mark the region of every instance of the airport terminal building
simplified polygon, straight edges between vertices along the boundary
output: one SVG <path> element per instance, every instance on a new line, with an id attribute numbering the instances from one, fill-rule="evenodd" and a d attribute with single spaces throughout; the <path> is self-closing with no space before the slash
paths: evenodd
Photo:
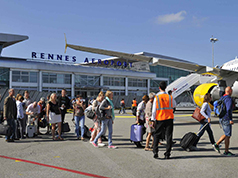
<path id="1" fill-rule="evenodd" d="M 0 56 L 0 87 L 6 87 L 25 90 L 30 90 L 60 93 L 64 87 L 67 91 L 68 95 L 72 97 L 81 94 L 85 97 L 93 97 L 97 95 L 99 91 L 105 91 L 109 89 L 114 92 L 114 95 L 119 96 L 142 96 L 152 91 L 158 92 L 158 83 L 161 81 L 165 81 L 170 82 L 181 76 L 188 75 L 190 72 L 163 66 L 150 66 L 148 64 L 116 58 L 104 59 L 111 62 L 113 60 L 116 65 L 111 66 L 92 63 L 86 61 L 82 64 L 70 62 L 62 62 L 62 57 L 68 60 L 68 57 L 63 55 L 57 55 L 41 53 L 37 54 L 33 52 L 32 55 L 32 59 L 18 58 L 6 57 Z M 0 53 L 3 48 L 28 39 L 28 36 L 5 34 L 0 34 Z M 119 60 L 122 64 L 126 62 L 131 65 L 117 65 Z M 156 55 L 149 53 L 145 53 L 141 55 Z M 39 59 L 35 58 L 38 54 Z"/>

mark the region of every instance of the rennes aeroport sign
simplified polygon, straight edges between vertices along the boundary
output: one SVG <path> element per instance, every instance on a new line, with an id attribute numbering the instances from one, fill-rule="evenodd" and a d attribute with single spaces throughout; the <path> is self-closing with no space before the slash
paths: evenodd
<path id="1" fill-rule="evenodd" d="M 125 62 L 117 61 L 116 64 L 114 60 L 109 60 L 111 61 L 107 60 L 103 60 L 103 61 L 100 59 L 98 59 L 95 63 L 95 59 L 93 57 L 91 60 L 92 65 L 93 64 L 97 64 L 101 65 L 103 64 L 107 66 L 112 65 L 110 66 L 114 65 L 127 67 L 129 64 L 129 67 L 132 67 L 132 62 L 126 63 L 128 62 Z M 84 63 L 89 63 L 89 59 L 87 58 L 85 58 Z"/>
<path id="2" fill-rule="evenodd" d="M 31 54 L 32 59 L 49 60 L 56 62 L 58 61 L 65 62 L 73 62 L 73 63 L 77 62 L 76 56 L 63 55 L 47 53 L 42 53 L 32 52 L 32 56 Z M 97 59 L 97 62 L 93 57 L 90 61 L 90 59 L 86 57 L 84 61 L 84 63 L 87 63 L 91 62 L 93 64 L 103 65 L 110 66 L 116 65 L 117 66 L 121 66 L 128 67 L 126 66 L 132 67 L 132 62 L 123 62 L 119 61 L 115 62 L 114 60 L 105 60 Z"/>

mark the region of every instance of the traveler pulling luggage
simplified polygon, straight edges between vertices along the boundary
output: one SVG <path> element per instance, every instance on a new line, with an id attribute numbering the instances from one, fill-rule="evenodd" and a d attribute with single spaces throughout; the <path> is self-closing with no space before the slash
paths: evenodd
<path id="1" fill-rule="evenodd" d="M 198 134 L 205 128 L 207 124 L 208 124 L 210 123 L 206 123 L 199 131 L 197 134 L 196 133 L 192 132 L 186 133 L 183 137 L 180 142 L 181 147 L 185 150 L 188 151 L 190 151 L 190 149 L 189 149 L 193 144 L 196 140 L 197 139 L 197 135 Z"/>
<path id="2" fill-rule="evenodd" d="M 140 142 L 142 141 L 143 131 L 143 127 L 145 126 L 141 125 L 133 124 L 131 127 L 130 138 L 131 142 Z"/>

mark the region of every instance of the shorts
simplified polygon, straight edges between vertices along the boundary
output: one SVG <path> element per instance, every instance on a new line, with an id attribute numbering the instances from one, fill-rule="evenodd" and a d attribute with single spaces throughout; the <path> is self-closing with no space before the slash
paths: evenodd
<path id="1" fill-rule="evenodd" d="M 225 135 L 227 136 L 231 136 L 232 134 L 232 125 L 230 124 L 230 120 L 225 119 L 221 118 L 220 120 L 219 118 L 219 121 L 223 129 Z"/>
<path id="2" fill-rule="evenodd" d="M 145 123 L 146 131 L 147 133 L 151 133 L 155 131 L 154 130 L 151 126 L 150 122 L 148 118 L 146 118 L 146 125 Z"/>
<path id="3" fill-rule="evenodd" d="M 94 122 L 94 128 L 99 131 L 101 130 L 101 121 L 99 119 L 95 119 L 93 120 Z"/>

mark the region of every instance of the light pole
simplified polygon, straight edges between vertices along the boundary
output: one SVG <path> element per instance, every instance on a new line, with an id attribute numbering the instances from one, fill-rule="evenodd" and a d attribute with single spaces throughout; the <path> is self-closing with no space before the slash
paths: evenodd
<path id="1" fill-rule="evenodd" d="M 213 38 L 213 34 L 211 39 L 210 37 L 210 42 L 212 42 L 212 67 L 214 67 L 214 43 L 219 40 L 217 38 Z"/>

